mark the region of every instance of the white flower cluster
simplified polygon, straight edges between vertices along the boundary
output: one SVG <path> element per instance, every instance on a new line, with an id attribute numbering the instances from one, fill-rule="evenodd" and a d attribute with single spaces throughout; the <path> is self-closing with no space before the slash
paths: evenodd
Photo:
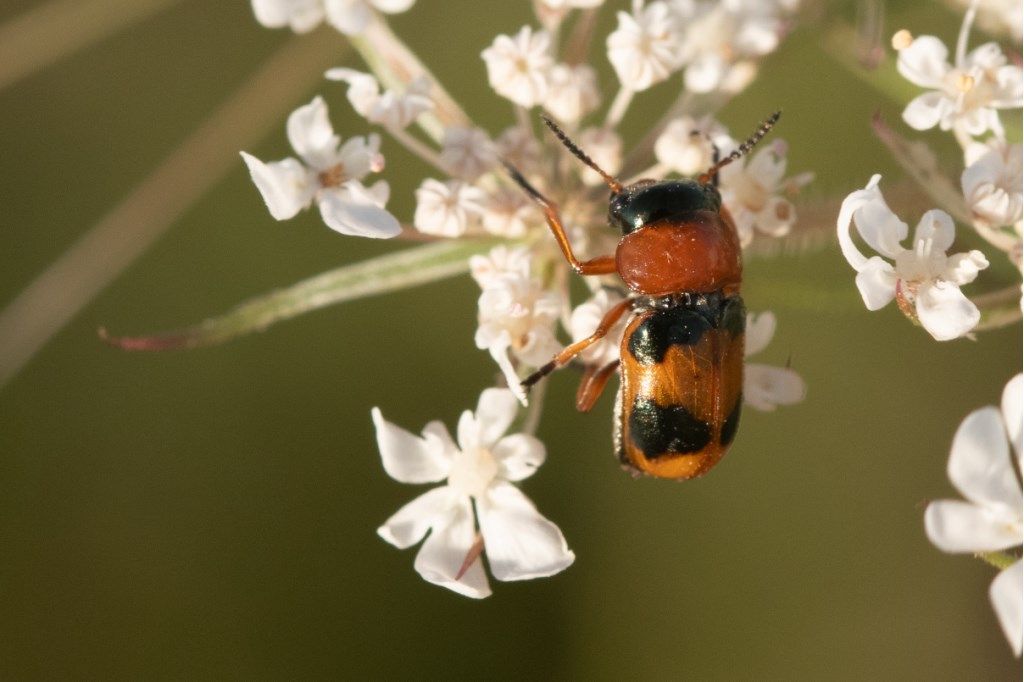
<path id="1" fill-rule="evenodd" d="M 991 406 L 974 411 L 963 420 L 954 437 L 948 464 L 948 474 L 951 481 L 968 501 L 942 500 L 929 504 L 925 514 L 925 529 L 930 540 L 941 550 L 954 553 L 981 553 L 1015 549 L 1019 551 L 1024 540 L 1024 528 L 1022 488 L 1017 472 L 1022 471 L 1022 428 L 1024 424 L 1024 375 L 1017 374 L 1003 390 L 1001 409 Z M 1016 655 L 1021 656 L 1024 638 L 1024 564 L 1019 558 L 1000 572 L 992 583 L 988 593 L 1003 630 Z"/>
<path id="2" fill-rule="evenodd" d="M 912 37 L 905 29 L 892 36 L 900 75 L 929 90 L 912 100 L 902 113 L 905 123 L 919 131 L 937 127 L 952 132 L 963 151 L 965 168 L 959 178 L 964 201 L 949 196 L 947 205 L 993 247 L 1003 252 L 1021 269 L 1022 145 L 1007 142 L 998 111 L 1022 108 L 1022 70 L 1008 60 L 997 43 L 986 43 L 967 53 L 968 36 L 980 3 L 974 0 L 965 14 L 952 64 L 946 46 L 935 36 Z M 947 255 L 954 243 L 955 229 L 952 216 L 939 208 L 927 211 L 917 224 L 910 247 L 904 246 L 910 228 L 889 209 L 879 188 L 880 175 L 874 175 L 865 188 L 852 193 L 842 202 L 836 226 L 843 255 L 857 273 L 855 283 L 869 311 L 880 309 L 895 299 L 900 310 L 940 342 L 960 338 L 975 330 L 983 316 L 977 305 L 960 288 L 974 281 L 990 262 L 979 249 Z M 1001 551 L 1014 548 L 1018 557 L 1022 539 L 1021 440 L 1024 379 L 1019 373 L 1004 389 L 1001 414 L 994 406 L 975 411 L 963 421 L 954 439 L 948 467 L 949 478 L 968 502 L 945 500 L 930 504 L 925 515 L 926 531 L 933 544 L 948 552 L 1000 553 L 991 562 L 1005 568 L 992 583 L 990 596 L 1002 627 L 1017 656 L 1021 655 L 1024 601 L 1022 562 Z M 854 232 L 879 255 L 864 255 L 854 241 Z M 929 189 L 932 196 L 947 195 L 951 182 Z M 1014 298 L 1020 295 L 1020 281 L 1005 290 Z"/>
<path id="3" fill-rule="evenodd" d="M 463 414 L 455 441 L 435 422 L 418 437 L 386 422 L 376 408 L 373 413 L 384 469 L 397 480 L 410 483 L 447 482 L 412 501 L 379 529 L 383 539 L 404 548 L 426 538 L 414 565 L 425 579 L 472 597 L 486 597 L 490 590 L 479 557 L 485 556 L 495 579 L 518 580 L 556 574 L 574 560 L 557 528 L 539 514 L 513 483 L 531 474 L 544 461 L 544 446 L 527 434 L 501 437 L 516 417 L 517 400 L 526 403 L 520 381 L 562 349 L 562 330 L 577 340 L 591 334 L 604 313 L 623 300 L 623 283 L 614 278 L 588 278 L 592 297 L 574 308 L 568 292 L 571 270 L 551 237 L 543 212 L 500 167 L 499 159 L 511 164 L 555 204 L 577 254 L 588 259 L 613 253 L 617 238 L 607 223 L 606 177 L 567 157 L 564 148 L 537 134 L 530 109 L 538 107 L 564 126 L 581 149 L 607 174 L 642 170 L 636 178 L 660 180 L 673 173 L 691 177 L 712 167 L 716 151 L 726 155 L 738 146 L 710 113 L 694 118 L 681 87 L 674 120 L 648 137 L 655 143 L 630 159 L 618 129 L 635 94 L 684 70 L 680 82 L 693 91 L 734 93 L 749 83 L 759 58 L 777 47 L 793 2 L 634 2 L 631 12 L 619 12 L 617 29 L 606 37 L 607 57 L 620 79 L 619 93 L 606 105 L 598 89 L 596 67 L 556 45 L 562 21 L 600 7 L 602 0 L 545 0 L 534 4 L 542 28 L 523 26 L 513 35 L 500 35 L 480 53 L 493 91 L 512 102 L 516 123 L 494 136 L 473 125 L 418 62 L 390 31 L 382 30 L 385 14 L 408 10 L 413 0 L 252 0 L 257 19 L 265 25 L 307 31 L 324 21 L 353 36 L 357 49 L 379 51 L 367 63 L 373 74 L 350 68 L 331 68 L 325 77 L 343 84 L 352 110 L 437 171 L 415 189 L 416 209 L 404 226 L 384 208 L 390 190 L 383 179 L 364 187 L 363 178 L 384 168 L 377 134 L 342 143 L 328 121 L 326 105 L 319 97 L 290 116 L 287 134 L 298 157 L 269 163 L 242 154 L 273 217 L 284 220 L 316 201 L 325 222 L 340 233 L 373 237 L 413 237 L 419 240 L 499 239 L 502 243 L 470 259 L 469 270 L 480 289 L 475 344 L 491 354 L 510 390 L 485 389 L 476 412 Z M 809 173 L 786 179 L 786 144 L 778 141 L 719 173 L 724 204 L 746 244 L 757 234 L 774 238 L 788 233 L 797 218 L 790 197 L 811 179 Z M 791 369 L 749 364 L 744 391 L 747 404 L 762 411 L 800 401 L 806 391 L 802 379 Z M 607 337 L 580 357 L 584 365 L 614 371 L 626 315 Z M 749 319 L 748 355 L 764 349 L 774 332 L 775 316 L 765 313 Z M 390 63 L 385 76 L 374 69 Z"/>

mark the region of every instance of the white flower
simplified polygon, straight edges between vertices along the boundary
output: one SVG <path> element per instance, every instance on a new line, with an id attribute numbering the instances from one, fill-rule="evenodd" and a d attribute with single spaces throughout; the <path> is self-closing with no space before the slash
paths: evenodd
<path id="1" fill-rule="evenodd" d="M 642 91 L 665 79 L 680 66 L 679 51 L 682 39 L 668 6 L 663 2 L 658 1 L 644 7 L 639 2 L 634 2 L 633 13 L 618 12 L 618 28 L 607 37 L 608 57 L 616 72 L 623 88 L 635 91 Z"/>
<path id="2" fill-rule="evenodd" d="M 574 343 L 592 335 L 605 315 L 625 298 L 619 293 L 601 287 L 593 296 L 573 310 L 570 319 L 570 332 Z M 585 364 L 602 367 L 618 360 L 622 337 L 630 316 L 624 314 L 604 337 L 582 352 L 579 357 Z"/>
<path id="3" fill-rule="evenodd" d="M 951 481 L 968 501 L 942 500 L 929 504 L 925 514 L 925 529 L 930 540 L 941 550 L 956 553 L 969 552 L 974 553 L 998 551 L 1020 546 L 1022 542 L 1022 491 L 1012 463 L 1008 437 L 1020 465 L 1021 459 L 1022 398 L 1024 378 L 1019 374 L 1007 384 L 1002 396 L 1002 411 L 992 406 L 976 410 L 962 422 L 954 438 L 948 465 L 948 474 Z M 1024 601 L 1022 563 L 1019 559 L 995 578 L 990 589 L 990 598 L 1004 632 L 1016 655 L 1020 656 L 1022 649 L 1022 605 Z"/>
<path id="4" fill-rule="evenodd" d="M 777 48 L 783 28 L 780 12 L 784 9 L 775 3 L 762 0 L 731 0 L 697 3 L 690 0 L 676 0 L 672 6 L 679 29 L 682 33 L 680 60 L 685 64 L 684 83 L 689 91 L 704 93 L 719 89 L 735 91 L 750 77 L 753 66 L 751 58 L 764 56 Z"/>
<path id="5" fill-rule="evenodd" d="M 602 127 L 592 127 L 581 132 L 578 137 L 577 143 L 597 165 L 610 175 L 614 176 L 621 167 L 623 142 L 620 137 L 613 130 Z M 583 182 L 588 185 L 594 186 L 603 185 L 605 181 L 598 173 L 588 167 L 579 168 Z"/>
<path id="6" fill-rule="evenodd" d="M 988 266 L 988 262 L 979 250 L 947 257 L 945 253 L 953 243 L 955 227 L 949 215 L 939 210 L 927 211 L 915 229 L 913 249 L 907 250 L 900 244 L 908 235 L 908 226 L 891 212 L 877 186 L 881 175 L 874 175 L 865 189 L 853 192 L 843 201 L 836 225 L 842 253 L 857 272 L 856 283 L 868 310 L 879 310 L 899 295 L 901 310 L 917 319 L 936 340 L 944 341 L 962 336 L 975 326 L 981 317 L 978 309 L 960 290 L 960 286 L 974 280 L 980 270 Z M 879 253 L 893 260 L 892 264 L 877 256 L 866 257 L 856 247 L 850 234 L 851 223 L 856 225 L 857 230 L 866 243 Z"/>
<path id="7" fill-rule="evenodd" d="M 593 69 L 585 64 L 574 65 L 557 64 L 549 71 L 549 92 L 543 103 L 546 110 L 555 118 L 563 122 L 575 124 L 599 105 L 600 97 L 596 83 L 596 75 Z"/>
<path id="8" fill-rule="evenodd" d="M 943 130 L 955 129 L 974 137 L 991 130 L 1001 135 L 1003 130 L 997 114 L 997 109 L 1022 107 L 1022 72 L 1019 67 L 1008 63 L 997 43 L 986 43 L 965 54 L 968 35 L 974 12 L 968 11 L 963 22 L 953 65 L 948 62 L 948 49 L 936 36 L 922 35 L 899 51 L 897 66 L 900 73 L 913 83 L 929 90 L 911 101 L 902 114 L 907 124 L 918 130 L 927 130 L 937 125 Z"/>
<path id="9" fill-rule="evenodd" d="M 289 141 L 301 160 L 290 158 L 275 162 L 265 163 L 245 152 L 241 155 L 272 216 L 279 221 L 289 219 L 316 200 L 325 224 L 343 234 L 379 238 L 395 237 L 401 230 L 398 220 L 384 209 L 389 193 L 388 184 L 382 180 L 367 188 L 360 182 L 368 173 L 382 171 L 384 160 L 379 151 L 380 140 L 376 135 L 352 138 L 342 145 L 340 137 L 335 134 L 328 118 L 327 108 L 322 98 L 316 97 L 311 103 L 296 110 L 288 117 L 287 130 Z"/>
<path id="10" fill-rule="evenodd" d="M 802 378 L 792 369 L 747 362 L 744 369 L 744 385 L 743 396 L 745 403 L 758 410 L 765 411 L 774 411 L 778 405 L 791 405 L 802 401 L 806 393 L 806 386 Z M 747 314 L 745 357 L 749 357 L 761 351 L 770 343 L 776 329 L 776 320 L 774 314 L 769 311 L 759 315 Z"/>
<path id="11" fill-rule="evenodd" d="M 541 164 L 543 150 L 541 145 L 530 129 L 517 125 L 508 128 L 499 135 L 495 143 L 497 154 L 517 168 L 520 172 L 529 175 Z"/>
<path id="12" fill-rule="evenodd" d="M 546 363 L 561 347 L 554 335 L 554 326 L 563 308 L 562 298 L 555 292 L 545 289 L 539 281 L 529 275 L 530 254 L 525 248 L 509 250 L 499 247 L 491 251 L 488 264 L 482 256 L 471 260 L 471 269 L 482 289 L 478 302 L 478 328 L 475 335 L 475 342 L 478 348 L 488 350 L 502 371 L 510 388 L 525 404 L 525 395 L 520 386 L 520 379 L 512 362 L 513 357 L 529 366 L 538 367 Z"/>
<path id="13" fill-rule="evenodd" d="M 404 12 L 411 8 L 416 0 L 252 0 L 252 7 L 258 22 L 269 28 L 279 28 L 287 26 L 300 33 L 311 31 L 325 19 L 338 30 L 347 35 L 354 35 L 364 30 L 370 22 L 374 10 L 392 14 Z"/>
<path id="14" fill-rule="evenodd" d="M 335 68 L 327 71 L 325 75 L 330 80 L 342 81 L 349 84 L 347 96 L 355 111 L 366 118 L 369 122 L 381 125 L 387 128 L 401 129 L 406 127 L 421 114 L 434 109 L 434 104 L 430 96 L 431 83 L 429 77 L 421 76 L 409 83 L 403 92 L 389 90 L 381 95 L 379 83 L 375 77 L 369 74 L 346 68 Z"/>
<path id="15" fill-rule="evenodd" d="M 444 182 L 428 178 L 424 180 L 416 191 L 417 206 L 414 216 L 414 227 L 424 233 L 456 238 L 465 234 L 482 212 L 482 205 L 485 195 L 481 190 L 460 180 L 451 180 Z"/>
<path id="16" fill-rule="evenodd" d="M 779 195 L 784 192 L 793 192 L 809 182 L 813 176 L 807 173 L 792 179 L 784 179 L 786 168 L 786 144 L 779 140 L 748 157 L 743 157 L 720 170 L 720 179 L 723 202 L 735 221 L 742 245 L 746 246 L 753 240 L 755 230 L 772 237 L 779 237 L 787 234 L 796 221 L 795 209 L 791 201 Z"/>
<path id="17" fill-rule="evenodd" d="M 1018 226 L 1022 216 L 1022 196 L 1024 181 L 1022 177 L 1022 145 L 1009 143 L 993 138 L 987 144 L 971 143 L 965 152 L 967 166 L 961 176 L 961 185 L 968 205 L 975 220 L 989 227 Z"/>
<path id="18" fill-rule="evenodd" d="M 454 126 L 445 129 L 440 158 L 445 168 L 454 176 L 471 181 L 493 168 L 497 161 L 495 147 L 486 133 L 478 128 L 467 128 Z"/>
<path id="19" fill-rule="evenodd" d="M 456 444 L 440 421 L 427 424 L 420 437 L 384 420 L 378 407 L 371 411 L 384 468 L 393 479 L 410 484 L 446 482 L 410 501 L 380 527 L 377 533 L 386 541 L 403 550 L 425 539 L 413 566 L 425 580 L 473 598 L 484 598 L 492 593 L 475 545 L 480 534 L 492 575 L 500 581 L 524 580 L 555 575 L 571 565 L 575 558 L 558 527 L 539 513 L 531 502 L 512 482 L 529 478 L 545 459 L 545 448 L 539 440 L 525 433 L 503 436 L 516 416 L 517 402 L 509 391 L 491 388 L 482 392 L 475 412 L 465 411 L 459 419 Z"/>
<path id="20" fill-rule="evenodd" d="M 523 237 L 527 231 L 528 222 L 533 222 L 536 216 L 536 207 L 519 188 L 502 185 L 487 195 L 483 208 L 483 227 L 488 233 L 509 238 Z"/>
<path id="21" fill-rule="evenodd" d="M 687 115 L 672 120 L 656 141 L 654 151 L 660 165 L 669 171 L 673 171 L 684 176 L 693 176 L 710 168 L 713 161 L 712 141 L 720 146 L 732 143 L 727 139 L 725 129 L 709 116 L 697 121 Z"/>
<path id="22" fill-rule="evenodd" d="M 529 26 L 523 26 L 514 38 L 500 34 L 490 46 L 480 53 L 486 64 L 490 86 L 499 94 L 522 106 L 527 107 L 543 102 L 548 90 L 548 72 L 552 64 L 550 53 L 550 36 L 544 31 L 533 31 Z"/>

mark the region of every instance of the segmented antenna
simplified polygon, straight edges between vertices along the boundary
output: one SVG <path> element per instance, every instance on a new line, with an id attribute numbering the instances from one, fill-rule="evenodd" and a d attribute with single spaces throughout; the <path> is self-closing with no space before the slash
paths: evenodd
<path id="1" fill-rule="evenodd" d="M 772 128 L 779 119 L 781 115 L 781 111 L 777 111 L 763 121 L 753 134 L 735 150 L 722 160 L 718 161 L 710 168 L 698 177 L 698 181 L 702 184 L 706 184 L 716 176 L 721 168 L 737 160 L 749 152 Z"/>
<path id="2" fill-rule="evenodd" d="M 551 130 L 564 146 L 585 164 L 599 174 L 610 188 L 616 193 L 621 192 L 623 188 L 622 184 L 603 170 L 569 138 L 564 131 L 548 117 L 542 114 L 541 117 L 546 126 Z"/>

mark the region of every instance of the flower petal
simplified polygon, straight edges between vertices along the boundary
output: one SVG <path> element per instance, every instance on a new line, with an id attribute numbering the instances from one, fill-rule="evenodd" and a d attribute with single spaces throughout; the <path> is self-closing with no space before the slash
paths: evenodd
<path id="1" fill-rule="evenodd" d="M 980 319 L 980 313 L 975 304 L 966 297 L 955 284 L 947 282 L 938 282 L 930 286 L 924 286 L 919 290 L 916 300 L 916 311 L 922 326 L 938 341 L 945 341 L 961 337 L 975 327 Z"/>
<path id="2" fill-rule="evenodd" d="M 924 213 L 915 229 L 914 238 L 915 244 L 931 240 L 930 253 L 941 252 L 945 253 L 953 244 L 955 233 L 955 228 L 951 217 L 944 211 L 937 209 L 933 209 Z"/>
<path id="3" fill-rule="evenodd" d="M 384 468 L 388 475 L 401 482 L 414 484 L 440 481 L 448 475 L 451 463 L 451 455 L 434 440 L 421 438 L 385 420 L 379 408 L 374 407 L 371 412 L 376 431 L 376 437 Z"/>
<path id="4" fill-rule="evenodd" d="M 476 419 L 480 429 L 479 435 L 481 447 L 489 447 L 495 444 L 511 425 L 518 412 L 518 402 L 514 394 L 506 389 L 488 388 L 481 393 L 475 413 Z"/>
<path id="5" fill-rule="evenodd" d="M 328 22 L 339 31 L 346 35 L 354 35 L 363 31 L 372 19 L 371 9 L 364 0 L 325 0 L 326 9 Z"/>
<path id="6" fill-rule="evenodd" d="M 381 538 L 400 549 L 404 549 L 418 543 L 426 534 L 430 527 L 448 511 L 455 501 L 449 486 L 442 486 L 427 491 L 402 507 L 383 524 L 378 528 L 377 533 Z"/>
<path id="7" fill-rule="evenodd" d="M 322 218 L 328 227 L 342 234 L 356 236 L 385 239 L 394 237 L 401 233 L 401 226 L 396 218 L 379 204 L 379 194 L 369 190 L 357 181 L 350 181 L 342 187 L 322 192 L 318 203 Z M 375 186 L 380 185 L 381 180 Z"/>
<path id="8" fill-rule="evenodd" d="M 1024 563 L 1020 560 L 1003 571 L 993 580 L 989 591 L 990 599 L 1004 633 L 1016 656 L 1021 657 L 1024 637 L 1024 613 L 1022 613 L 1022 603 L 1024 603 L 1024 589 L 1021 584 L 1024 579 Z"/>
<path id="9" fill-rule="evenodd" d="M 953 104 L 942 92 L 930 91 L 916 97 L 906 106 L 902 114 L 903 120 L 911 127 L 917 130 L 927 130 L 936 126 L 949 114 Z"/>
<path id="10" fill-rule="evenodd" d="M 519 489 L 508 483 L 493 485 L 478 502 L 478 515 L 491 571 L 495 578 L 504 581 L 524 580 L 555 575 L 573 563 L 575 556 L 568 546 L 560 530 L 550 521 L 539 514 L 534 506 Z"/>
<path id="11" fill-rule="evenodd" d="M 333 154 L 341 140 L 334 132 L 329 120 L 327 106 L 322 97 L 317 96 L 310 103 L 295 110 L 289 115 L 286 126 L 287 136 L 294 150 L 310 165 L 320 171 L 325 159 Z"/>
<path id="12" fill-rule="evenodd" d="M 776 327 L 776 319 L 772 311 L 766 311 L 760 314 L 749 313 L 747 317 L 745 357 L 749 357 L 763 350 L 770 342 L 774 335 Z"/>
<path id="13" fill-rule="evenodd" d="M 956 553 L 995 551 L 1022 544 L 1019 518 L 1015 523 L 1008 511 L 985 507 L 958 500 L 941 500 L 929 504 L 925 513 L 925 527 L 929 540 L 942 551 Z"/>
<path id="14" fill-rule="evenodd" d="M 545 447 L 540 440 L 527 434 L 514 434 L 500 439 L 493 448 L 492 453 L 498 461 L 501 468 L 500 476 L 506 480 L 515 481 L 522 480 L 532 475 L 545 461 L 546 454 Z"/>
<path id="15" fill-rule="evenodd" d="M 948 62 L 948 49 L 936 36 L 924 35 L 917 38 L 907 47 L 899 52 L 897 63 L 897 69 L 899 73 L 916 85 L 927 88 L 942 88 L 945 75 L 951 68 Z"/>
<path id="16" fill-rule="evenodd" d="M 857 275 L 855 279 L 857 287 L 868 310 L 872 311 L 879 310 L 895 298 L 897 278 L 893 266 L 879 257 L 875 256 L 868 260 L 865 266 Z"/>
<path id="17" fill-rule="evenodd" d="M 434 524 L 430 533 L 416 557 L 414 564 L 415 570 L 427 581 L 449 589 L 465 596 L 478 599 L 488 597 L 491 593 L 481 560 L 477 559 L 459 580 L 455 578 L 472 546 L 475 539 L 472 511 L 468 497 L 459 500 L 448 516 Z"/>
<path id="18" fill-rule="evenodd" d="M 1022 407 L 1024 388 L 1024 375 L 1018 374 L 1009 381 L 1005 387 L 1002 395 L 1001 406 L 1002 415 L 1009 438 L 1019 463 L 1022 459 L 1022 428 L 1024 428 L 1024 407 Z M 1024 468 L 1024 462 L 1020 465 Z"/>
<path id="19" fill-rule="evenodd" d="M 994 407 L 990 406 L 975 410 L 963 420 L 954 437 L 948 464 L 948 475 L 955 487 L 969 500 L 979 505 L 1004 507 L 1016 511 L 1018 521 L 1022 502 L 1021 487 L 1014 473 L 1000 411 Z M 1021 537 L 1018 533 L 1016 544 L 1021 544 Z"/>
<path id="20" fill-rule="evenodd" d="M 277 220 L 286 220 L 293 217 L 311 202 L 315 189 L 309 173 L 301 163 L 291 157 L 277 162 L 265 163 L 243 151 L 241 155 L 249 170 L 252 180 L 261 194 L 272 216 Z"/>
<path id="21" fill-rule="evenodd" d="M 778 405 L 791 405 L 802 401 L 806 393 L 806 384 L 797 372 L 789 368 L 775 367 L 748 362 L 745 366 L 743 385 L 743 398 L 745 403 L 758 410 L 765 411 L 774 411 Z"/>
<path id="22" fill-rule="evenodd" d="M 861 253 L 854 243 L 850 234 L 850 226 L 855 223 L 860 234 L 872 248 L 886 256 L 893 257 L 903 248 L 898 245 L 906 236 L 908 227 L 894 215 L 885 203 L 877 186 L 882 176 L 875 174 L 864 189 L 856 191 L 847 196 L 842 203 L 837 221 L 837 233 L 843 255 L 854 269 L 860 272 L 866 265 L 869 259 Z"/>

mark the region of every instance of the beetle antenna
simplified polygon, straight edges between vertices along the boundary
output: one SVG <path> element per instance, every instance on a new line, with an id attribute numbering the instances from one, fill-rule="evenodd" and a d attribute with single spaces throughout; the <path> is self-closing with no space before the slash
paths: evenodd
<path id="1" fill-rule="evenodd" d="M 600 175 L 613 192 L 618 193 L 622 191 L 623 187 L 619 181 L 605 172 L 585 153 L 578 147 L 556 123 L 544 114 L 541 115 L 542 120 L 555 135 L 563 145 L 579 159 L 588 166 Z"/>
<path id="2" fill-rule="evenodd" d="M 722 160 L 715 162 L 713 166 L 698 177 L 698 182 L 706 184 L 716 178 L 720 169 L 750 152 L 757 143 L 770 131 L 781 116 L 781 111 L 777 111 L 763 121 L 753 134 L 735 150 Z"/>

